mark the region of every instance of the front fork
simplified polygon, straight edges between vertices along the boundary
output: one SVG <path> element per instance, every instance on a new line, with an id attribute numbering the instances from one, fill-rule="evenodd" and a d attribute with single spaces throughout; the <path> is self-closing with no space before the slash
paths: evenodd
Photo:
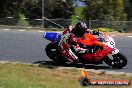
<path id="1" fill-rule="evenodd" d="M 112 53 L 112 55 L 116 55 L 115 54 L 119 53 L 119 49 L 115 48 L 113 48 Z"/>
<path id="2" fill-rule="evenodd" d="M 113 48 L 112 52 L 110 52 L 112 53 L 107 56 L 112 60 L 113 60 L 113 55 L 117 54 L 118 52 L 119 54 L 119 49 L 115 48 Z"/>

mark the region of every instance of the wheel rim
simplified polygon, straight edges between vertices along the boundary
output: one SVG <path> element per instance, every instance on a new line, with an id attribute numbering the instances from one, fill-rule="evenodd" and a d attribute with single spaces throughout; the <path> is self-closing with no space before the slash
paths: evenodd
<path id="1" fill-rule="evenodd" d="M 57 49 L 53 48 L 51 49 L 49 49 L 47 53 L 49 54 L 47 55 L 53 58 L 57 58 L 56 53 L 57 55 Z"/>
<path id="2" fill-rule="evenodd" d="M 118 56 L 117 56 L 115 57 L 114 58 L 114 63 L 119 64 L 121 64 L 121 62 L 119 61 L 123 60 Z"/>
<path id="3" fill-rule="evenodd" d="M 120 67 L 118 66 L 123 67 L 125 62 L 124 61 L 124 60 L 121 56 L 117 54 L 118 55 L 115 55 L 113 56 L 114 60 L 113 59 L 114 66 L 117 66 Z"/>

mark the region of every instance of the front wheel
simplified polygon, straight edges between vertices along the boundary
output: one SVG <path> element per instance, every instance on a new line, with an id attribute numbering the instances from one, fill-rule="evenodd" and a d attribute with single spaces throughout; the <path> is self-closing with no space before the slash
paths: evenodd
<path id="1" fill-rule="evenodd" d="M 122 53 L 118 53 L 118 54 L 113 55 L 113 58 L 112 67 L 119 68 L 121 68 L 127 65 L 127 59 Z"/>
<path id="2" fill-rule="evenodd" d="M 119 53 L 116 54 L 111 56 L 114 58 L 110 59 L 108 56 L 104 58 L 104 62 L 110 66 L 112 66 L 114 68 L 121 68 L 127 65 L 127 59 L 123 54 Z"/>

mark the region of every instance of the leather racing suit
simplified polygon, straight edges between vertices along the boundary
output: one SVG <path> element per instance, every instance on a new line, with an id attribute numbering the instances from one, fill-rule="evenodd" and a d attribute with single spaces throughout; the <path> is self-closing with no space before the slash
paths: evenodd
<path id="1" fill-rule="evenodd" d="M 76 52 L 81 53 L 86 53 L 84 52 L 88 49 L 84 49 L 78 46 L 80 45 L 77 44 L 77 39 L 79 38 L 75 36 L 72 32 L 72 30 L 75 28 L 72 26 L 68 27 L 70 28 L 66 28 L 62 34 L 61 39 L 58 46 L 60 47 L 60 50 L 63 56 L 69 60 L 70 62 L 79 61 L 78 57 L 76 55 L 71 49 L 72 45 L 73 46 Z M 88 29 L 87 28 L 86 32 L 92 34 L 92 31 Z"/>

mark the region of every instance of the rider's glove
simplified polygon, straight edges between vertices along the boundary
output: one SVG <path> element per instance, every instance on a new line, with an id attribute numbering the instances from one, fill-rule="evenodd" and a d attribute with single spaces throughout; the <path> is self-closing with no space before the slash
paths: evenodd
<path id="1" fill-rule="evenodd" d="M 95 31 L 93 31 L 93 35 L 99 35 L 99 32 Z"/>

